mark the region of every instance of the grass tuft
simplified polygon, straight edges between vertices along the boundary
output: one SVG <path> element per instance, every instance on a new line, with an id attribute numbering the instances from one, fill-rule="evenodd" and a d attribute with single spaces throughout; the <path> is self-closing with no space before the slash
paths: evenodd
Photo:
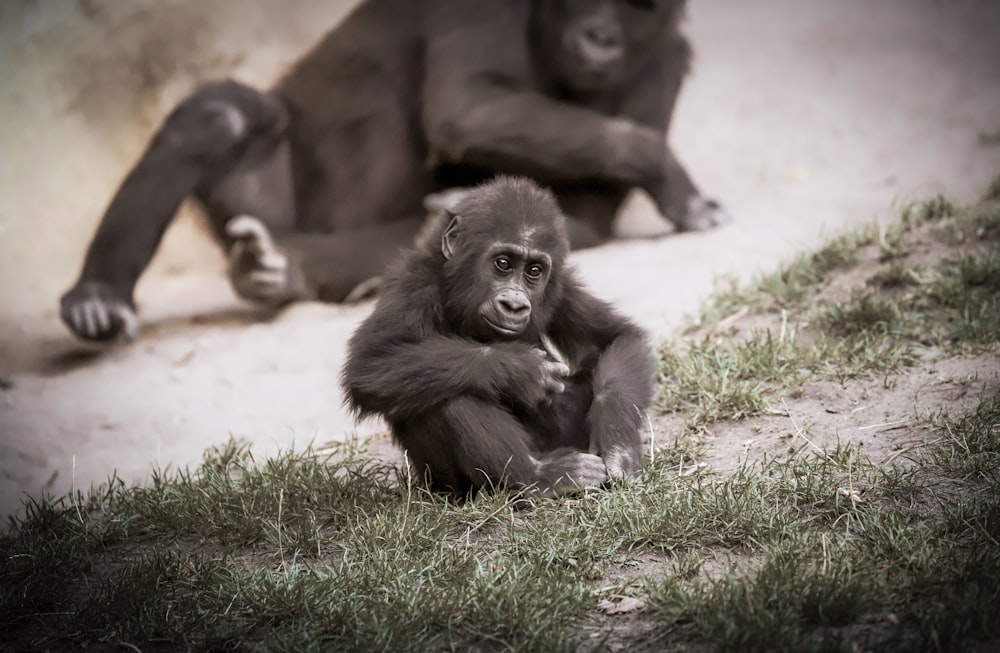
<path id="1" fill-rule="evenodd" d="M 956 214 L 958 208 L 948 199 L 944 195 L 939 194 L 929 199 L 909 204 L 902 211 L 903 224 L 916 223 L 926 223 L 937 222 Z"/>
<path id="2" fill-rule="evenodd" d="M 846 337 L 869 333 L 884 335 L 890 334 L 896 329 L 901 318 L 901 313 L 895 301 L 878 297 L 868 292 L 853 293 L 847 301 L 823 303 L 818 306 L 817 324 L 824 332 L 836 337 Z"/>

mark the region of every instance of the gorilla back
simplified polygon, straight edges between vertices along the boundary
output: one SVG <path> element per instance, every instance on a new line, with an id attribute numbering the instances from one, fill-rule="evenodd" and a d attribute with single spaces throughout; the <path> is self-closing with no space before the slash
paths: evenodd
<path id="1" fill-rule="evenodd" d="M 342 377 L 348 403 L 358 415 L 383 415 L 415 468 L 433 487 L 460 492 L 502 485 L 556 495 L 603 483 L 610 478 L 631 479 L 639 474 L 641 458 L 640 424 L 652 398 L 653 356 L 643 332 L 583 289 L 565 263 L 568 250 L 564 220 L 552 195 L 526 179 L 502 177 L 476 189 L 430 231 L 430 236 L 395 265 L 372 313 L 353 335 Z"/>
<path id="2" fill-rule="evenodd" d="M 229 252 L 232 286 L 244 298 L 273 305 L 304 299 L 345 301 L 383 270 L 414 237 L 424 220 L 424 196 L 451 187 L 479 183 L 497 173 L 525 174 L 552 187 L 569 219 L 568 232 L 573 247 L 596 245 L 609 237 L 616 211 L 630 188 L 644 188 L 679 229 L 705 229 L 726 219 L 718 205 L 702 197 L 665 142 L 670 118 L 690 54 L 678 27 L 684 0 L 491 0 L 367 0 L 312 49 L 267 93 L 232 81 L 212 82 L 198 89 L 171 112 L 112 199 L 89 247 L 78 282 L 62 298 L 62 318 L 80 338 L 107 339 L 137 330 L 133 290 L 182 200 L 190 194 L 206 207 L 215 233 Z"/>

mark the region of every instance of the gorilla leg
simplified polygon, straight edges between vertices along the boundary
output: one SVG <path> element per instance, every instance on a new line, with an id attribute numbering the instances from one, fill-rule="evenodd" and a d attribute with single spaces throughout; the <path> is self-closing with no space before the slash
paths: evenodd
<path id="1" fill-rule="evenodd" d="M 133 338 L 138 327 L 133 298 L 134 285 L 152 257 L 166 229 L 184 198 L 196 189 L 225 178 L 229 172 L 248 159 L 267 159 L 282 140 L 287 123 L 287 112 L 276 99 L 231 80 L 206 85 L 178 105 L 152 139 L 146 151 L 125 179 L 106 211 L 87 253 L 79 280 L 61 299 L 61 318 L 80 337 L 95 340 L 107 340 L 122 334 Z"/>
<path id="2" fill-rule="evenodd" d="M 439 408 L 427 411 L 421 419 L 415 419 L 394 429 L 398 442 L 406 449 L 418 472 L 429 474 L 432 486 L 459 492 L 505 484 L 516 489 L 531 489 L 549 497 L 573 492 L 584 486 L 599 486 L 608 480 L 604 461 L 601 457 L 567 447 L 545 452 L 536 451 L 534 445 L 536 439 L 511 413 L 493 403 L 467 395 L 460 395 L 444 402 Z"/>

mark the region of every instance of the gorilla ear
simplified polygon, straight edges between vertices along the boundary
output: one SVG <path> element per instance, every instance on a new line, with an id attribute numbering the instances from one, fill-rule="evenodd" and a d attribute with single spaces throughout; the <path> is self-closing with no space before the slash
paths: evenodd
<path id="1" fill-rule="evenodd" d="M 450 260 L 453 256 L 457 248 L 458 231 L 460 220 L 460 216 L 454 214 L 448 211 L 450 220 L 442 235 L 441 246 L 441 250 L 443 255 L 446 260 Z"/>

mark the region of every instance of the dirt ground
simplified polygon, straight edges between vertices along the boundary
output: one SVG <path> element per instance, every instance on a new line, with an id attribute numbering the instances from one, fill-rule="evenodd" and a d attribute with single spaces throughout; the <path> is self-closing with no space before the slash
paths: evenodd
<path id="1" fill-rule="evenodd" d="M 233 435 L 253 441 L 258 454 L 380 432 L 379 423 L 355 425 L 342 406 L 338 378 L 347 338 L 371 304 L 345 307 L 304 304 L 268 317 L 236 299 L 223 277 L 223 257 L 210 246 L 190 208 L 175 225 L 137 291 L 144 331 L 135 343 L 99 348 L 75 342 L 58 321 L 57 298 L 72 282 L 103 206 L 165 112 L 200 80 L 225 75 L 264 85 L 350 7 L 352 2 L 236 0 L 115 3 L 111 0 L 13 0 L 0 8 L 0 270 L 0 515 L 14 511 L 25 493 L 62 492 L 104 481 L 114 471 L 126 481 L 140 481 L 154 468 L 198 463 L 204 449 Z M 687 27 L 698 57 L 676 113 L 672 143 L 702 187 L 728 204 L 737 222 L 713 233 L 623 241 L 573 256 L 591 287 L 660 337 L 670 335 L 704 301 L 720 274 L 748 278 L 849 225 L 894 217 L 905 202 L 943 191 L 959 202 L 975 199 L 1000 168 L 1000 4 L 992 0 L 841 0 L 763 0 L 753 3 L 692 0 Z M 638 196 L 621 217 L 623 234 L 664 230 L 646 200 Z M 791 413 L 831 415 L 822 397 L 805 396 Z"/>

